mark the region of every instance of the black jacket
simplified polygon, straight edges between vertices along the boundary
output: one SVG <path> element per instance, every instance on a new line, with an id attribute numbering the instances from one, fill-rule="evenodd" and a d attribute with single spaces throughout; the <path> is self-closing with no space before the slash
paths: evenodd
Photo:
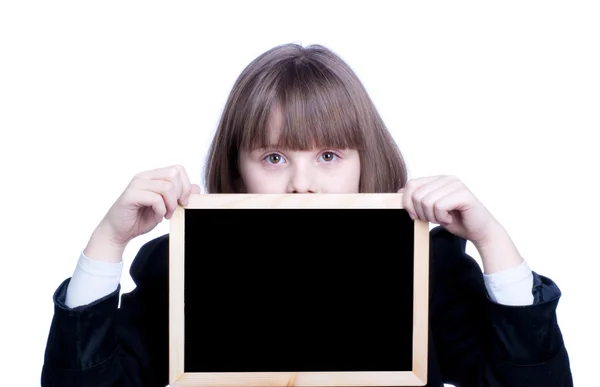
<path id="1" fill-rule="evenodd" d="M 441 387 L 445 382 L 462 387 L 472 386 L 491 387 L 565 387 L 573 385 L 568 356 L 557 321 L 556 308 L 561 294 L 559 288 L 549 279 L 534 272 L 534 304 L 530 306 L 508 306 L 497 304 L 488 298 L 481 270 L 476 261 L 465 253 L 466 241 L 438 226 L 430 232 L 430 310 L 428 387 Z M 131 292 L 123 295 L 118 308 L 119 290 L 91 304 L 71 309 L 64 304 L 69 279 L 65 280 L 54 293 L 55 312 L 50 329 L 41 378 L 43 387 L 52 386 L 66 387 L 83 386 L 156 387 L 168 385 L 169 348 L 168 337 L 168 261 L 168 234 L 147 243 L 141 248 L 132 264 L 130 272 L 137 287 Z"/>

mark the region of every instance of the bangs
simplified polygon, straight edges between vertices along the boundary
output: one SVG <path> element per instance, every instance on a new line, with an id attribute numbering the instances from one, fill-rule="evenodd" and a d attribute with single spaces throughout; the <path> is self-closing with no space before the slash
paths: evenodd
<path id="1" fill-rule="evenodd" d="M 243 114 L 238 121 L 242 124 L 238 145 L 240 149 L 248 151 L 273 147 L 296 151 L 311 150 L 316 148 L 359 149 L 364 142 L 363 125 L 361 125 L 356 103 L 351 100 L 351 94 L 341 80 L 323 66 L 306 60 L 288 62 L 270 79 L 262 78 L 262 84 L 254 84 L 246 103 L 245 109 L 239 109 Z"/>

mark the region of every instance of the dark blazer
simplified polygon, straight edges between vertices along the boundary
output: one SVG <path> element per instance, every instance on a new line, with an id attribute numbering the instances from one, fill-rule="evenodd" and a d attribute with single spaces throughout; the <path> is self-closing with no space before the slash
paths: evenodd
<path id="1" fill-rule="evenodd" d="M 430 231 L 430 310 L 428 387 L 441 387 L 445 382 L 462 387 L 474 386 L 489 387 L 565 387 L 573 385 L 568 356 L 557 321 L 556 309 L 561 293 L 553 281 L 534 272 L 534 304 L 530 306 L 508 306 L 497 304 L 488 298 L 481 270 L 476 261 L 465 252 L 466 242 L 439 226 Z M 155 387 L 168 385 L 168 300 L 168 235 L 163 235 L 143 245 L 131 266 L 130 273 L 137 286 L 132 292 L 123 295 L 119 306 L 119 289 L 107 296 L 88 305 L 70 309 L 64 304 L 69 278 L 60 285 L 54 294 L 55 312 L 50 329 L 41 378 L 42 386 L 86 386 Z"/>

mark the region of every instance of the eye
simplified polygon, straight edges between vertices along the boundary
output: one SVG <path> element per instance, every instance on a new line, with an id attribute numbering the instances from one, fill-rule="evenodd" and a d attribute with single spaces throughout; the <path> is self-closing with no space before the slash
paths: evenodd
<path id="1" fill-rule="evenodd" d="M 283 161 L 283 157 L 280 154 L 274 153 L 267 155 L 263 160 L 271 164 L 278 164 Z"/>
<path id="2" fill-rule="evenodd" d="M 331 152 L 323 152 L 321 155 L 322 160 L 326 162 L 330 162 L 334 160 L 337 156 L 338 157 L 335 153 Z"/>

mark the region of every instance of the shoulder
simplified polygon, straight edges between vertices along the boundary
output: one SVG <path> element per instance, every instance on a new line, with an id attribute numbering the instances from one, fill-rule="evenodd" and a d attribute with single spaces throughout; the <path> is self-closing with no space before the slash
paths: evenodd
<path id="1" fill-rule="evenodd" d="M 441 226 L 435 226 L 430 232 L 430 242 L 432 247 L 439 249 L 450 249 L 464 252 L 466 248 L 467 241 L 463 238 L 457 236 L 449 232 L 448 230 Z"/>
<path id="2" fill-rule="evenodd" d="M 430 256 L 436 260 L 442 260 L 441 264 L 445 266 L 458 264 L 462 261 L 467 264 L 477 264 L 473 258 L 469 257 L 466 253 L 467 240 L 451 233 L 441 226 L 436 226 L 430 232 Z"/>
<path id="3" fill-rule="evenodd" d="M 137 286 L 140 282 L 147 281 L 158 283 L 163 282 L 168 284 L 169 254 L 169 234 L 164 234 L 145 243 L 141 246 L 131 265 L 130 274 Z"/>
<path id="4" fill-rule="evenodd" d="M 477 261 L 466 252 L 467 240 L 451 233 L 441 226 L 437 226 L 430 231 L 430 278 L 435 287 L 444 289 L 453 288 L 456 290 L 465 290 L 472 292 L 480 293 L 484 288 L 483 279 L 483 273 Z"/>

